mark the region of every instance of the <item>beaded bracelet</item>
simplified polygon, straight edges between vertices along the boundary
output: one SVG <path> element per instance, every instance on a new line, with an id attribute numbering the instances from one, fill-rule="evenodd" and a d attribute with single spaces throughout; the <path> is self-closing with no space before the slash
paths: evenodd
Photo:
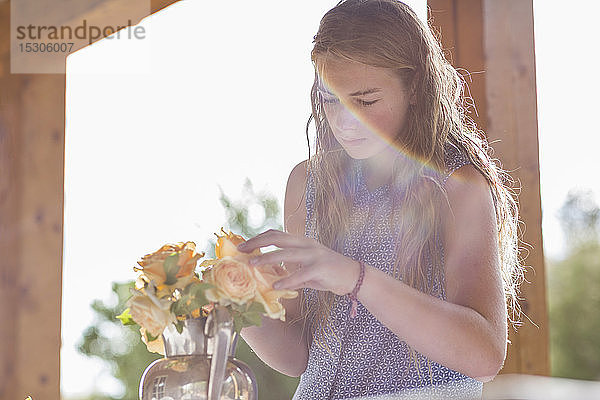
<path id="1" fill-rule="evenodd" d="M 357 298 L 357 294 L 359 289 L 362 284 L 365 272 L 365 265 L 363 261 L 358 261 L 360 266 L 360 272 L 358 280 L 352 292 L 348 294 L 348 296 L 352 303 L 350 313 L 350 318 L 356 317 L 357 313 L 357 305 L 358 307 Z"/>

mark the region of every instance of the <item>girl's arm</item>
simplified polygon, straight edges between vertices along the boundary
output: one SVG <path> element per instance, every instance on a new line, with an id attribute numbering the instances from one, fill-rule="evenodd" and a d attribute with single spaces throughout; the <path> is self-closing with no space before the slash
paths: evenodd
<path id="1" fill-rule="evenodd" d="M 303 321 L 299 321 L 292 325 L 289 324 L 300 315 L 300 305 L 299 296 L 293 299 L 282 299 L 281 301 L 286 311 L 286 321 L 275 320 L 267 317 L 263 317 L 261 327 L 249 327 L 241 329 L 241 335 L 262 360 L 274 369 L 289 376 L 300 376 L 306 368 L 308 359 L 307 333 L 302 334 Z M 289 177 L 286 190 L 284 205 L 284 220 L 285 230 L 294 235 L 304 236 L 304 229 L 306 217 L 306 208 L 303 197 L 305 186 L 305 162 L 301 162 L 293 169 Z M 293 271 L 295 266 L 287 263 L 285 267 Z"/>
<path id="2" fill-rule="evenodd" d="M 482 381 L 487 381 L 494 377 L 502 366 L 506 352 L 507 326 L 506 306 L 498 257 L 498 242 L 494 207 L 487 181 L 472 165 L 466 165 L 456 171 L 446 185 L 449 206 L 444 215 L 445 279 L 447 302 L 413 288 L 380 270 L 367 265 L 363 283 L 357 295 L 359 301 L 382 323 L 413 348 L 437 363 Z M 256 248 L 274 245 L 281 249 L 254 258 L 254 263 L 293 262 L 303 265 L 296 272 L 274 284 L 276 289 L 294 289 L 308 287 L 344 295 L 352 291 L 359 277 L 359 266 L 357 262 L 332 250 L 310 238 L 294 236 L 284 232 L 269 230 L 238 246 L 241 251 L 249 252 Z"/>
<path id="3" fill-rule="evenodd" d="M 367 266 L 363 283 L 356 297 L 375 317 L 416 350 L 443 365 L 484 382 L 492 379 L 502 367 L 506 355 L 507 323 L 506 305 L 498 257 L 498 240 L 494 207 L 487 181 L 473 166 L 467 165 L 457 170 L 447 182 L 449 206 L 444 216 L 445 278 L 447 301 L 425 294 L 375 268 Z"/>

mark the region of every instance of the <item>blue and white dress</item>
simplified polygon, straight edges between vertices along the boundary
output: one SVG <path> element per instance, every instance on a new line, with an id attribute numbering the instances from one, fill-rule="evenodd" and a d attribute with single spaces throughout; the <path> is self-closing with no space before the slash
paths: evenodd
<path id="1" fill-rule="evenodd" d="M 418 361 L 419 369 L 410 355 L 408 345 L 380 322 L 359 302 L 357 316 L 353 319 L 349 318 L 350 300 L 345 296 L 336 295 L 329 321 L 340 340 L 326 338 L 330 353 L 313 340 L 310 345 L 307 368 L 301 376 L 293 400 L 315 400 L 361 398 L 378 399 L 463 399 L 482 398 L 482 383 L 472 378 L 430 360 L 429 367 L 427 357 L 415 351 Z M 382 186 L 370 192 L 362 176 L 362 169 L 359 161 L 355 163 L 358 182 L 358 190 L 351 215 L 349 236 L 345 240 L 343 254 L 392 275 L 395 243 L 387 217 L 391 210 L 389 185 Z M 441 178 L 444 183 L 452 172 L 469 162 L 468 158 L 454 147 L 448 146 L 446 152 L 446 170 Z M 315 239 L 316 235 L 312 220 L 315 190 L 313 181 L 309 175 L 306 192 L 307 221 L 304 234 Z M 434 291 L 437 298 L 446 299 L 443 282 L 433 282 Z M 304 293 L 307 302 L 315 301 L 316 290 L 305 288 Z M 443 249 L 440 242 L 440 250 L 443 258 Z M 370 228 L 363 231 L 364 225 Z"/>

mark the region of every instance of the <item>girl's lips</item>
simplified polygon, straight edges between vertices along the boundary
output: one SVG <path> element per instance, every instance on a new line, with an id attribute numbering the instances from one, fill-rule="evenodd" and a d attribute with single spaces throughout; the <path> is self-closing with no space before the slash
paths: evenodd
<path id="1" fill-rule="evenodd" d="M 352 145 L 356 145 L 361 144 L 366 140 L 365 138 L 353 139 L 345 139 L 341 138 L 342 142 L 345 144 Z"/>

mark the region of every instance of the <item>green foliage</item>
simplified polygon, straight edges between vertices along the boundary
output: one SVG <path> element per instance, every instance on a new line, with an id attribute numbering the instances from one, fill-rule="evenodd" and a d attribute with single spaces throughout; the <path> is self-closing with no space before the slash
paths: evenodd
<path id="1" fill-rule="evenodd" d="M 265 311 L 264 307 L 261 303 L 257 302 L 253 302 L 248 304 L 241 306 L 234 304 L 232 306 L 232 315 L 234 323 L 234 330 L 239 333 L 242 328 L 249 326 L 262 326 L 262 315 Z"/>
<path id="2" fill-rule="evenodd" d="M 560 217 L 569 248 L 566 257 L 562 260 L 548 263 L 548 294 L 550 329 L 550 343 L 552 375 L 570 378 L 594 380 L 600 380 L 600 246 L 597 233 L 599 211 L 589 192 L 571 192 L 561 210 Z"/>
<path id="3" fill-rule="evenodd" d="M 562 261 L 551 265 L 549 269 L 549 302 L 552 375 L 557 376 L 581 379 L 600 380 L 600 246 L 597 242 L 581 246 Z"/>
<path id="4" fill-rule="evenodd" d="M 118 319 L 128 321 L 128 313 L 125 309 L 125 302 L 130 296 L 129 288 L 133 287 L 133 281 L 113 284 L 113 307 L 99 300 L 93 301 L 92 308 L 96 316 L 96 322 L 84 332 L 79 348 L 82 354 L 104 360 L 109 364 L 113 376 L 125 386 L 124 400 L 133 400 L 138 398 L 138 387 L 142 372 L 151 362 L 161 356 L 147 351 L 145 344 L 141 341 L 139 331 L 135 325 L 124 326 Z M 225 210 L 230 230 L 247 238 L 252 237 L 268 229 L 283 229 L 280 223 L 280 209 L 277 201 L 273 196 L 266 193 L 255 193 L 249 180 L 246 180 L 241 200 L 237 201 L 232 200 L 221 191 L 220 201 Z M 279 373 L 262 362 L 241 337 L 238 338 L 236 352 L 236 357 L 248 364 L 256 375 L 259 391 L 259 400 L 278 400 L 291 398 L 298 383 L 298 378 L 292 378 Z M 242 326 L 259 322 L 262 305 L 255 302 L 248 307 L 254 312 L 246 316 L 247 321 L 238 317 L 235 322 L 237 331 Z M 250 206 L 262 211 L 262 221 L 254 225 L 250 224 L 249 211 Z M 99 393 L 93 393 L 84 400 L 116 400 L 115 398 Z M 214 241 L 205 249 L 207 258 L 215 258 Z M 198 293 L 185 293 L 189 297 L 199 297 Z M 185 302 L 180 302 L 180 307 L 184 307 Z M 206 299 L 194 298 L 201 302 Z"/>
<path id="5" fill-rule="evenodd" d="M 133 281 L 124 283 L 113 283 L 111 305 L 98 300 L 94 301 L 91 306 L 96 318 L 95 323 L 86 329 L 78 348 L 79 352 L 90 357 L 97 357 L 106 361 L 109 365 L 112 375 L 124 385 L 125 391 L 123 399 L 138 399 L 138 387 L 141 375 L 146 366 L 162 356 L 148 352 L 145 345 L 140 339 L 139 328 L 134 325 L 124 326 L 117 318 L 125 307 L 125 303 L 130 296 L 130 290 L 133 286 Z M 114 399 L 111 397 L 97 393 L 92 395 L 89 399 Z"/>
<path id="6" fill-rule="evenodd" d="M 247 238 L 252 237 L 270 228 L 282 230 L 283 228 L 279 222 L 280 218 L 280 209 L 276 199 L 272 196 L 266 193 L 255 193 L 250 180 L 246 179 L 243 189 L 242 198 L 240 201 L 233 201 L 220 190 L 220 200 L 225 210 L 230 230 Z M 251 226 L 249 219 L 249 208 L 254 205 L 258 205 L 264 211 L 264 216 L 261 223 L 257 226 Z"/>
<path id="7" fill-rule="evenodd" d="M 181 299 L 175 302 L 171 306 L 171 311 L 177 315 L 191 315 L 193 310 L 200 308 L 209 303 L 204 294 L 204 290 L 213 287 L 213 285 L 204 282 L 202 283 L 197 283 L 192 285 L 188 285 L 183 291 Z"/>

